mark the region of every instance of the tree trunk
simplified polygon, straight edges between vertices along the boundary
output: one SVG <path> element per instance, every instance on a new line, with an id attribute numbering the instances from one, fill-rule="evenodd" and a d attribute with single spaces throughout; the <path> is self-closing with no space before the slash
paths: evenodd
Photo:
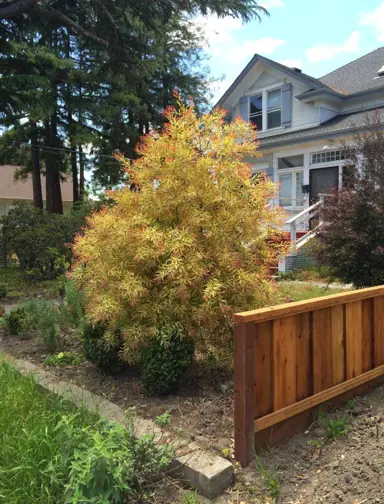
<path id="1" fill-rule="evenodd" d="M 69 135 L 71 150 L 71 156 L 70 154 L 71 162 L 72 179 L 73 201 L 75 204 L 79 199 L 78 174 L 77 160 L 76 143 L 74 139 L 73 122 L 72 108 L 71 99 L 72 99 L 71 92 L 71 85 L 68 81 L 67 86 L 67 101 L 68 113 Z M 66 40 L 66 55 L 68 60 L 72 59 L 71 58 L 71 42 L 69 30 L 68 29 Z"/>
<path id="2" fill-rule="evenodd" d="M 72 147 L 71 156 L 72 180 L 73 192 L 73 201 L 74 203 L 78 201 L 79 201 L 79 192 L 78 175 L 77 158 L 77 154 L 75 149 L 75 145 L 71 143 L 71 149 Z"/>
<path id="3" fill-rule="evenodd" d="M 63 209 L 60 180 L 60 170 L 59 151 L 48 150 L 46 157 L 46 208 L 49 213 L 63 213 Z M 51 119 L 51 122 L 47 121 L 45 122 L 46 144 L 47 147 L 57 147 L 57 130 L 55 112 Z"/>
<path id="4" fill-rule="evenodd" d="M 79 147 L 80 168 L 80 180 L 79 197 L 80 201 L 84 201 L 85 189 L 85 163 L 84 154 L 82 150 L 82 146 Z"/>
<path id="5" fill-rule="evenodd" d="M 33 196 L 33 200 L 35 208 L 43 208 L 42 187 L 41 183 L 40 162 L 40 153 L 38 143 L 37 127 L 36 122 L 31 122 L 31 126 L 32 162 L 32 174 Z"/>

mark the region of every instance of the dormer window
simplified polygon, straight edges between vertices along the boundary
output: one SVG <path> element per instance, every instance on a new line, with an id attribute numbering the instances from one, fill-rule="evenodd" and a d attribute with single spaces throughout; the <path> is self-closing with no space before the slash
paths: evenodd
<path id="1" fill-rule="evenodd" d="M 256 126 L 259 131 L 281 127 L 282 94 L 281 92 L 281 88 L 277 88 L 269 91 L 265 91 L 262 93 L 249 97 L 249 120 Z"/>

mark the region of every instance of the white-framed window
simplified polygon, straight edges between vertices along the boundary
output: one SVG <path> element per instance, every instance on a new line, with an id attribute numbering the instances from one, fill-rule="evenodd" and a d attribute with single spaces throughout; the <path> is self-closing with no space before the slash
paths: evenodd
<path id="1" fill-rule="evenodd" d="M 303 208 L 305 200 L 305 196 L 302 189 L 303 185 L 303 170 L 298 171 L 292 171 L 278 174 L 279 192 L 279 206 L 287 208 Z"/>
<path id="2" fill-rule="evenodd" d="M 259 131 L 267 130 L 281 127 L 282 94 L 281 87 L 258 93 L 249 97 L 248 103 L 249 109 L 249 120 L 256 126 Z"/>
<path id="3" fill-rule="evenodd" d="M 267 92 L 267 129 L 277 128 L 281 126 L 281 109 L 282 105 L 281 88 L 271 90 Z"/>
<path id="4" fill-rule="evenodd" d="M 257 128 L 260 132 L 263 128 L 263 106 L 262 93 L 249 97 L 249 119 Z"/>
<path id="5" fill-rule="evenodd" d="M 338 161 L 345 160 L 346 158 L 346 152 L 343 148 L 338 150 L 328 150 L 320 152 L 312 153 L 311 156 L 311 164 L 319 164 Z"/>
<path id="6" fill-rule="evenodd" d="M 304 207 L 305 201 L 305 195 L 303 192 L 304 166 L 304 154 L 297 154 L 295 155 L 285 156 L 277 159 L 277 171 L 279 190 L 279 206 L 292 209 Z"/>
<path id="7" fill-rule="evenodd" d="M 302 154 L 298 154 L 300 155 L 295 155 L 278 158 L 278 169 L 286 169 L 298 167 L 303 167 L 304 165 L 304 155 Z"/>

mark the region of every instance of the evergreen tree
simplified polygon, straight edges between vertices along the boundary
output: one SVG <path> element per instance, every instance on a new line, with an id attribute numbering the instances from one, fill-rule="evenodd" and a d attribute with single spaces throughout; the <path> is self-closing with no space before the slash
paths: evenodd
<path id="1" fill-rule="evenodd" d="M 173 103 L 172 92 L 176 88 L 184 99 L 192 95 L 198 108 L 203 109 L 207 102 L 209 83 L 203 61 L 200 37 L 189 21 L 193 15 L 214 13 L 219 16 L 231 15 L 247 21 L 260 15 L 266 11 L 253 0 L 151 0 L 144 2 L 129 0 L 66 0 L 44 2 L 37 0 L 15 0 L 0 8 L 0 127 L 7 133 L 0 143 L 0 159 L 22 165 L 24 170 L 32 173 L 35 206 L 42 207 L 40 172 L 46 175 L 47 211 L 62 212 L 60 179 L 72 173 L 74 201 L 84 198 L 85 172 L 88 163 L 93 163 L 95 182 L 107 187 L 115 185 L 125 177 L 120 165 L 111 155 L 121 151 L 126 157 L 134 158 L 136 144 L 140 136 L 164 123 L 163 110 Z"/>

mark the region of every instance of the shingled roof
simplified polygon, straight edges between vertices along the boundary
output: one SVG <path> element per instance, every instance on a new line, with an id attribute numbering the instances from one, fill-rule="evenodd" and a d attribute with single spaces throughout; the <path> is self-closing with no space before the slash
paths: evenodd
<path id="1" fill-rule="evenodd" d="M 384 47 L 381 47 L 343 66 L 324 76 L 319 79 L 326 86 L 340 90 L 347 94 L 353 94 L 377 88 L 384 86 L 384 75 L 379 77 L 378 72 L 384 65 Z"/>
<path id="2" fill-rule="evenodd" d="M 0 199 L 21 200 L 33 200 L 33 193 L 32 180 L 30 176 L 26 179 L 20 180 L 14 180 L 15 171 L 20 167 L 9 165 L 0 165 Z M 72 183 L 70 177 L 67 180 L 61 183 L 62 198 L 63 202 L 73 202 L 72 187 Z M 43 201 L 46 201 L 45 177 L 41 176 Z"/>

